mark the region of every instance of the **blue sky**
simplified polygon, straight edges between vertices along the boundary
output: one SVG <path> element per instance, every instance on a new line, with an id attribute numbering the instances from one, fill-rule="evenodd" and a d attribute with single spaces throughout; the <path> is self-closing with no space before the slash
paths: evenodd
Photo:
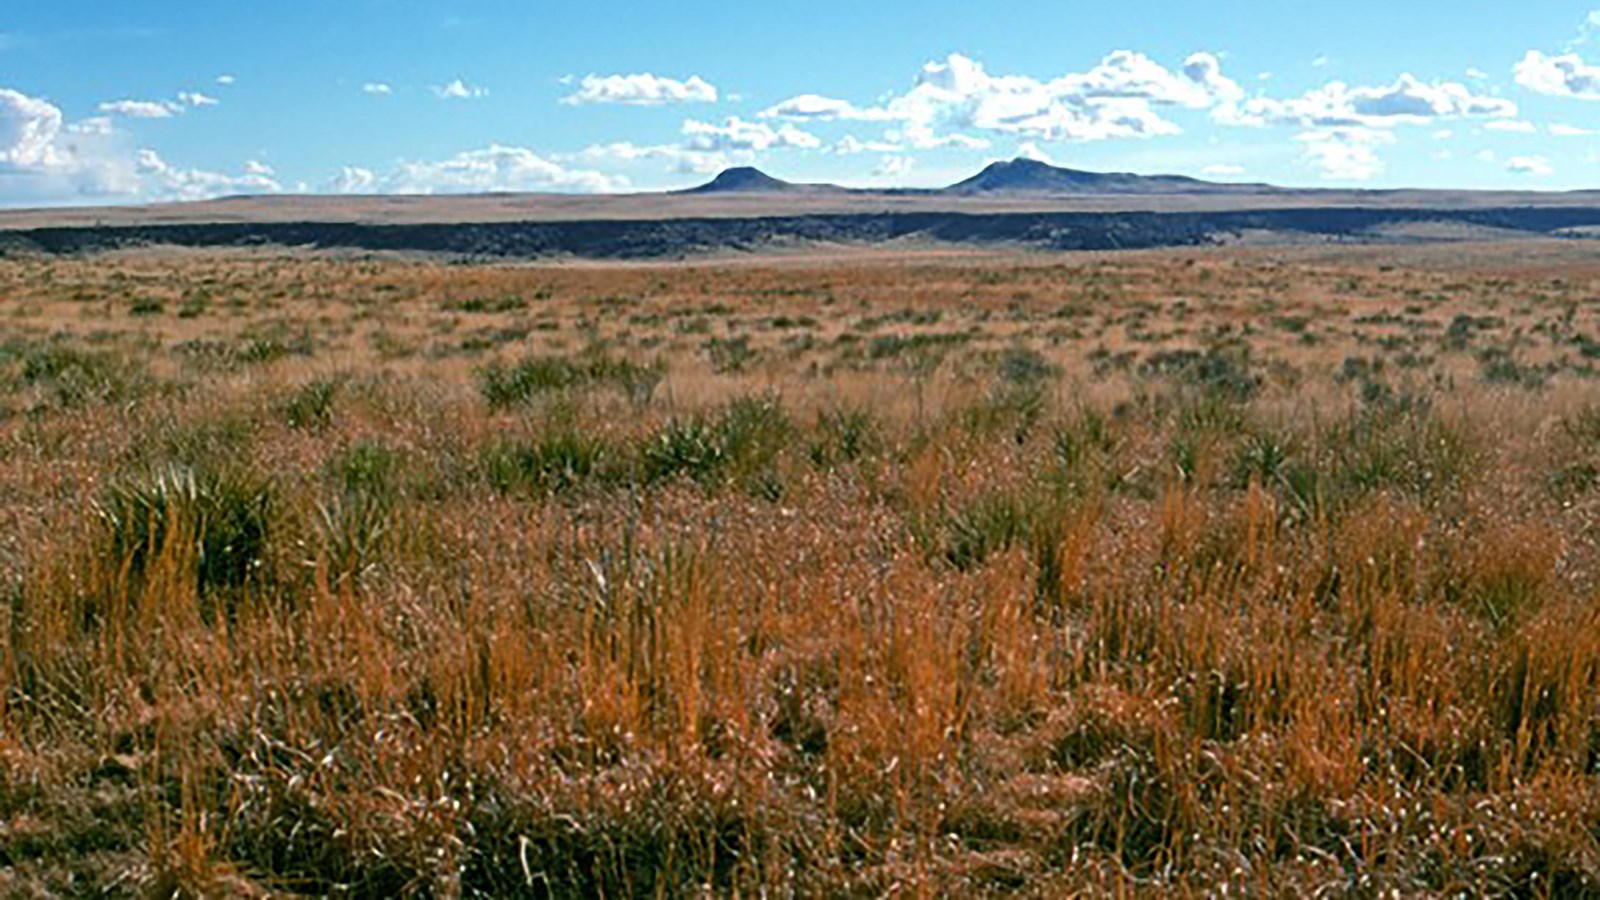
<path id="1" fill-rule="evenodd" d="M 781 177 L 862 185 L 936 186 L 965 177 L 989 161 L 1026 154 L 1075 167 L 1320 186 L 1574 189 L 1600 186 L 1600 12 L 1594 2 L 1345 2 L 1338 4 L 1136 2 L 1115 3 L 813 2 L 772 6 L 700 0 L 670 4 L 385 0 L 233 4 L 148 0 L 132 3 L 14 3 L 0 22 L 0 205 L 122 203 L 270 192 L 649 191 L 695 184 L 726 165 L 756 164 Z"/>

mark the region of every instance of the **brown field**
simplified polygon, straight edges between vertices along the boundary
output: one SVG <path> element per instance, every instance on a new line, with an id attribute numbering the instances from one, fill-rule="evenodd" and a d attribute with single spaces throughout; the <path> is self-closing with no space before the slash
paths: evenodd
<path id="1" fill-rule="evenodd" d="M 1508 246 L 1261 248 L 1088 256 L 886 254 L 649 266 L 457 266 L 415 261 L 200 253 L 0 262 L 0 895 L 435 896 L 1600 896 L 1600 254 L 1574 242 Z"/>

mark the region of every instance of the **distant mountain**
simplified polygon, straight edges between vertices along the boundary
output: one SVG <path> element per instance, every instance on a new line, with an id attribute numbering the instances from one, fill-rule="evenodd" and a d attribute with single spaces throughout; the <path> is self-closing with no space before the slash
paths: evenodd
<path id="1" fill-rule="evenodd" d="M 1095 195 L 1266 194 L 1280 191 L 1271 185 L 1219 183 L 1184 176 L 1166 175 L 1147 176 L 1130 173 L 1101 173 L 1058 167 L 1032 159 L 1021 158 L 992 163 L 975 176 L 943 189 L 907 188 L 878 189 L 868 188 L 849 189 L 829 184 L 798 184 L 775 178 L 752 166 L 726 169 L 708 183 L 675 193 L 691 195 L 726 194 L 779 194 L 820 193 L 881 194 L 903 196 L 1070 195 Z"/>
<path id="2" fill-rule="evenodd" d="M 1034 159 L 1018 158 L 991 164 L 975 176 L 944 189 L 943 193 L 964 196 L 994 194 L 1177 194 L 1263 193 L 1276 190 L 1266 184 L 1232 184 L 1211 182 L 1184 176 L 1165 175 L 1147 176 L 1129 173 L 1100 173 L 1057 167 Z"/>
<path id="3" fill-rule="evenodd" d="M 738 167 L 725 170 L 706 184 L 679 192 L 687 194 L 742 193 L 779 193 L 812 192 L 838 189 L 830 185 L 797 184 L 775 178 L 754 167 Z"/>

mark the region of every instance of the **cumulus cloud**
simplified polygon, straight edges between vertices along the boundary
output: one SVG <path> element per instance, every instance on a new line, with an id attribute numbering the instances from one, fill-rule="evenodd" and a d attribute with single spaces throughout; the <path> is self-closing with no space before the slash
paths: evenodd
<path id="1" fill-rule="evenodd" d="M 229 74 L 224 74 L 219 76 L 215 79 L 217 84 L 225 86 L 236 84 L 236 76 Z"/>
<path id="2" fill-rule="evenodd" d="M 804 94 L 787 99 L 759 113 L 761 118 L 781 118 L 802 121 L 824 121 L 843 120 L 866 121 L 884 121 L 895 117 L 886 109 L 862 109 L 845 100 L 825 97 L 815 94 Z"/>
<path id="3" fill-rule="evenodd" d="M 1506 164 L 1506 170 L 1512 173 L 1539 176 L 1554 174 L 1554 170 L 1547 158 L 1540 156 L 1517 156 L 1509 159 Z"/>
<path id="4" fill-rule="evenodd" d="M 917 149 L 986 147 L 989 141 L 966 132 L 993 132 L 1046 141 L 1090 141 L 1121 137 L 1149 137 L 1179 133 L 1180 128 L 1157 113 L 1157 107 L 1205 108 L 1244 97 L 1240 86 L 1222 73 L 1219 61 L 1212 54 L 1196 53 L 1186 59 L 1180 71 L 1173 71 L 1142 54 L 1124 50 L 1111 53 L 1089 70 L 1042 81 L 1026 75 L 992 75 L 980 62 L 958 53 L 927 63 L 917 75 L 911 89 L 874 106 L 863 107 L 846 100 L 801 93 L 766 109 L 759 116 L 800 121 L 878 121 L 894 125 L 888 137 Z"/>
<path id="5" fill-rule="evenodd" d="M 180 112 L 182 107 L 168 101 L 146 101 L 126 99 L 99 103 L 98 109 L 103 113 L 134 118 L 169 118 Z"/>
<path id="6" fill-rule="evenodd" d="M 365 170 L 345 169 L 340 177 L 364 182 L 362 189 L 405 194 L 442 194 L 541 191 L 556 191 L 590 193 L 611 192 L 627 188 L 627 179 L 589 170 L 570 169 L 524 148 L 493 145 L 485 148 L 460 153 L 447 159 L 435 161 L 403 161 L 381 176 L 368 172 L 372 177 L 368 180 L 357 174 Z"/>
<path id="7" fill-rule="evenodd" d="M 115 132 L 115 123 L 110 117 L 102 116 L 97 116 L 71 123 L 66 126 L 67 133 L 75 135 L 87 135 L 99 137 L 109 136 Z"/>
<path id="8" fill-rule="evenodd" d="M 882 140 L 864 140 L 852 135 L 846 135 L 828 148 L 828 152 L 840 155 L 851 155 L 863 153 L 900 153 L 904 148 L 901 144 L 892 141 Z"/>
<path id="9" fill-rule="evenodd" d="M 877 177 L 894 178 L 901 178 L 909 174 L 913 169 L 915 165 L 914 159 L 908 156 L 900 155 L 889 155 L 882 158 L 872 174 Z"/>
<path id="10" fill-rule="evenodd" d="M 392 89 L 389 84 L 381 82 L 367 82 L 362 85 L 363 92 L 372 95 L 388 95 L 392 93 Z"/>
<path id="11" fill-rule="evenodd" d="M 236 194 L 278 193 L 282 191 L 282 186 L 267 174 L 247 172 L 236 176 L 195 169 L 176 167 L 166 162 L 154 150 L 142 149 L 135 154 L 135 171 L 143 182 L 141 193 L 154 199 L 189 201 Z"/>
<path id="12" fill-rule="evenodd" d="M 1549 56 L 1537 50 L 1530 50 L 1514 69 L 1515 80 L 1520 85 L 1539 94 L 1585 100 L 1600 100 L 1600 66 L 1589 65 L 1575 52 L 1559 56 Z"/>
<path id="13" fill-rule="evenodd" d="M 488 96 L 489 92 L 487 88 L 470 84 L 459 78 L 441 86 L 432 87 L 434 94 L 441 99 L 476 99 Z"/>
<path id="14" fill-rule="evenodd" d="M 327 183 L 326 189 L 329 193 L 342 194 L 364 194 L 377 192 L 378 186 L 378 177 L 373 171 L 360 167 L 344 166 L 336 176 Z"/>
<path id="15" fill-rule="evenodd" d="M 1376 152 L 1377 147 L 1392 143 L 1396 140 L 1391 132 L 1369 128 L 1352 127 L 1320 129 L 1296 135 L 1295 140 L 1303 146 L 1305 158 L 1325 178 L 1333 180 L 1364 181 L 1381 175 L 1385 165 Z"/>
<path id="16" fill-rule="evenodd" d="M 1186 60 L 1183 69 L 1185 76 L 1191 81 L 1204 87 L 1210 99 L 1221 102 L 1236 102 L 1244 97 L 1244 91 L 1235 81 L 1222 74 L 1220 61 L 1215 55 L 1207 53 L 1194 53 Z"/>
<path id="17" fill-rule="evenodd" d="M 1214 118 L 1223 124 L 1252 126 L 1285 125 L 1319 128 L 1384 128 L 1407 124 L 1423 124 L 1439 119 L 1466 118 L 1509 118 L 1517 115 L 1517 104 L 1501 98 L 1478 94 L 1463 84 L 1451 82 L 1425 82 L 1409 74 L 1403 74 L 1390 86 L 1352 87 L 1342 82 L 1331 82 L 1295 98 L 1282 99 L 1262 97 L 1220 104 L 1213 111 Z"/>
<path id="18" fill-rule="evenodd" d="M 1509 119 L 1490 121 L 1483 126 L 1485 130 L 1495 132 L 1528 134 L 1537 132 L 1537 128 L 1533 123 L 1523 120 Z"/>
<path id="19" fill-rule="evenodd" d="M 125 99 L 100 103 L 97 108 L 101 113 L 130 118 L 153 119 L 170 118 L 193 108 L 210 107 L 220 105 L 220 100 L 203 93 L 191 91 L 181 91 L 176 96 L 176 100 L 159 100 L 155 101 L 131 99 Z"/>
<path id="20" fill-rule="evenodd" d="M 109 117 L 97 117 L 66 124 L 60 109 L 44 100 L 9 89 L 0 89 L 0 201 L 56 203 L 111 197 L 142 200 L 194 200 L 226 194 L 275 192 L 282 189 L 268 172 L 248 164 L 241 174 L 233 175 L 172 166 L 151 149 L 134 149 Z"/>
<path id="21" fill-rule="evenodd" d="M 110 119 L 98 118 L 66 125 L 61 110 L 47 101 L 0 87 L 0 201 L 51 203 L 85 197 L 138 193 L 139 185 L 130 155 L 119 152 Z"/>
<path id="22" fill-rule="evenodd" d="M 591 146 L 577 154 L 559 155 L 554 158 L 564 161 L 581 160 L 590 162 L 611 161 L 630 163 L 641 161 L 665 161 L 671 171 L 686 174 L 708 174 L 715 173 L 734 165 L 748 164 L 754 161 L 754 154 L 747 152 L 698 151 L 677 144 L 643 145 L 627 142 L 616 142 L 608 144 Z"/>
<path id="23" fill-rule="evenodd" d="M 719 124 L 690 120 L 683 122 L 682 131 L 688 149 L 706 152 L 737 151 L 765 151 L 776 148 L 817 149 L 823 145 L 820 138 L 793 125 L 786 123 L 776 129 L 764 122 L 752 122 L 732 115 Z"/>
<path id="24" fill-rule="evenodd" d="M 266 176 L 272 176 L 276 174 L 274 168 L 266 164 L 256 160 L 248 160 L 244 166 L 245 173 L 249 175 Z"/>
<path id="25" fill-rule="evenodd" d="M 900 145 L 886 142 L 864 142 L 851 138 L 826 148 L 822 139 L 790 123 L 784 123 L 776 127 L 769 123 L 745 120 L 733 115 L 719 123 L 687 119 L 681 127 L 682 141 L 674 144 L 643 144 L 619 142 L 591 146 L 576 154 L 559 154 L 552 158 L 560 162 L 582 161 L 593 163 L 604 161 L 631 163 L 646 161 L 664 162 L 671 171 L 679 173 L 709 174 L 734 166 L 753 164 L 761 153 L 776 150 L 824 150 L 835 153 L 876 152 L 893 152 L 901 149 Z"/>
<path id="26" fill-rule="evenodd" d="M 1549 133 L 1554 136 L 1563 137 L 1591 136 L 1596 134 L 1600 134 L 1600 131 L 1564 124 L 1557 123 L 1548 126 Z"/>
<path id="27" fill-rule="evenodd" d="M 1034 142 L 1023 142 L 1018 146 L 1017 154 L 1018 158 L 1028 159 L 1053 165 L 1054 161 L 1051 156 Z"/>
<path id="28" fill-rule="evenodd" d="M 591 74 L 581 80 L 577 91 L 561 100 L 567 105 L 614 104 L 653 106 L 672 104 L 718 101 L 718 91 L 716 87 L 697 76 L 682 80 L 645 73 L 637 74 L 601 76 Z"/>
<path id="29" fill-rule="evenodd" d="M 54 143 L 64 127 L 61 110 L 46 101 L 28 96 L 14 90 L 0 88 L 0 164 L 18 167 L 47 166 L 58 158 Z"/>

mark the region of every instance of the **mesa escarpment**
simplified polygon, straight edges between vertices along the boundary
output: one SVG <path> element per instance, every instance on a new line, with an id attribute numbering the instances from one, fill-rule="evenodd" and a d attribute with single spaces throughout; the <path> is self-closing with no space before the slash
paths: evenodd
<path id="1" fill-rule="evenodd" d="M 1600 193 L 1535 194 L 1423 191 L 1334 191 L 1283 189 L 1272 185 L 1210 182 L 1185 176 L 1090 172 L 1019 159 L 993 163 L 971 178 L 937 189 L 862 189 L 784 181 L 752 167 L 730 168 L 699 187 L 680 192 L 582 197 L 567 195 L 488 195 L 461 197 L 238 197 L 200 203 L 98 210 L 23 211 L 0 216 L 0 253 L 80 254 L 156 246 L 211 248 L 270 247 L 421 253 L 473 258 L 542 259 L 662 259 L 726 252 L 760 252 L 816 244 L 871 245 L 913 242 L 1058 250 L 1146 249 L 1251 240 L 1401 242 L 1591 234 L 1600 228 Z"/>
<path id="2" fill-rule="evenodd" d="M 596 259 L 658 259 L 809 244 L 870 244 L 914 240 L 974 246 L 1017 246 L 1045 250 L 1095 250 L 1140 249 L 1225 243 L 1251 233 L 1293 239 L 1393 241 L 1408 225 L 1437 224 L 1492 230 L 1501 235 L 1562 236 L 1600 227 L 1600 206 L 1461 209 L 1318 207 L 1201 212 L 1099 212 L 1009 213 L 920 212 L 658 219 L 390 224 L 351 222 L 236 222 L 64 227 L 0 231 L 0 253 L 82 254 L 160 246 L 207 248 L 269 247 L 425 253 L 480 258 L 537 259 L 570 257 Z"/>

